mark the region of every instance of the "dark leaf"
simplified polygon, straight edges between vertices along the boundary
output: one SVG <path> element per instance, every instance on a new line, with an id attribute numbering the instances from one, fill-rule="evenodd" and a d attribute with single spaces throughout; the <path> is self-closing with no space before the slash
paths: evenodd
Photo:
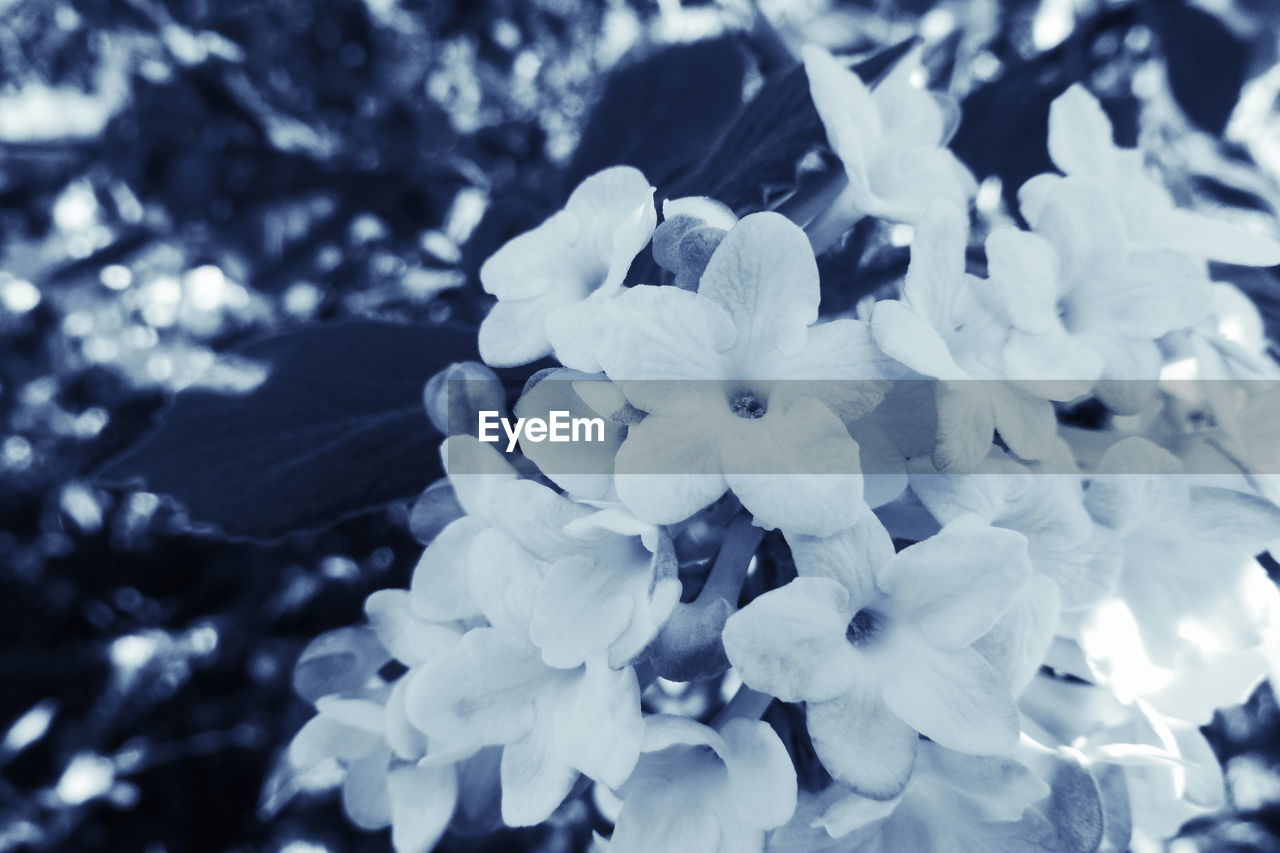
<path id="1" fill-rule="evenodd" d="M 1062 64 L 1033 62 L 973 91 L 962 103 L 962 120 L 950 147 L 979 179 L 995 175 L 1001 179 L 1005 196 L 1011 207 L 1016 207 L 1016 192 L 1028 178 L 1055 168 L 1049 158 L 1047 145 L 1048 119 L 1051 102 L 1076 81 Z M 1133 98 L 1101 98 L 1101 103 L 1112 122 L 1116 144 L 1132 146 L 1136 138 L 1137 104 Z"/>
<path id="2" fill-rule="evenodd" d="M 807 78 L 803 66 L 796 65 L 769 77 L 756 95 L 740 112 L 688 181 L 681 182 L 677 195 L 709 195 L 722 201 L 740 213 L 761 209 L 762 195 L 768 188 L 788 186 L 795 182 L 797 162 L 807 153 L 825 142 L 825 132 L 809 94 Z M 855 65 L 854 69 L 869 86 L 879 81 L 916 43 L 913 38 L 877 53 Z"/>
<path id="3" fill-rule="evenodd" d="M 745 57 L 730 36 L 668 47 L 641 60 L 623 65 L 610 75 L 565 176 L 567 192 L 592 173 L 613 165 L 632 165 L 644 172 L 650 181 L 661 188 L 704 156 L 708 140 L 715 139 L 738 111 L 742 103 Z"/>
<path id="4" fill-rule="evenodd" d="M 327 526 L 344 517 L 416 494 L 441 473 L 438 455 L 440 436 L 427 419 L 421 398 L 425 382 L 448 363 L 475 357 L 474 332 L 454 328 L 409 326 L 362 320 L 300 329 L 247 345 L 236 355 L 268 369 L 267 378 L 247 394 L 221 393 L 205 389 L 181 392 L 155 433 L 107 466 L 100 476 L 107 482 L 141 480 L 150 491 L 171 495 L 185 506 L 195 523 L 215 526 L 230 537 L 272 539 L 296 530 Z"/>
<path id="5" fill-rule="evenodd" d="M 993 175 L 1001 179 L 1006 200 L 1016 210 L 1016 192 L 1029 177 L 1054 169 L 1047 152 L 1048 114 L 1052 101 L 1072 84 L 1089 80 L 1103 60 L 1103 52 L 1094 49 L 1101 36 L 1112 35 L 1121 40 L 1138 19 L 1133 5 L 1105 8 L 1079 24 L 1062 44 L 1033 58 L 1009 63 L 1001 76 L 973 90 L 961 103 L 961 121 L 950 147 L 980 180 Z M 1115 139 L 1119 145 L 1134 146 L 1137 133 L 1137 102 L 1132 96 L 1100 99 L 1113 125 Z"/>
<path id="6" fill-rule="evenodd" d="M 1191 121 L 1206 132 L 1221 135 L 1236 104 L 1246 78 L 1247 46 L 1211 13 L 1178 0 L 1150 0 L 1145 7 L 1163 47 L 1170 87 L 1178 103 Z"/>

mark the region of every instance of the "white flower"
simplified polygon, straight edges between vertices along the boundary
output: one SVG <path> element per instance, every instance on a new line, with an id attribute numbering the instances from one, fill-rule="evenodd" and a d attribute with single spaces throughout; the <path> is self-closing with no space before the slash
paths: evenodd
<path id="1" fill-rule="evenodd" d="M 682 588 L 677 575 L 677 559 L 668 535 L 661 529 L 641 522 L 620 506 L 603 505 L 597 511 L 568 524 L 565 530 L 580 541 L 579 552 L 557 559 L 547 571 L 535 599 L 530 637 L 542 651 L 544 661 L 555 666 L 575 666 L 602 652 L 611 667 L 619 668 L 637 660 L 658 634 L 680 600 Z"/>
<path id="2" fill-rule="evenodd" d="M 638 682 L 632 669 L 613 670 L 600 655 L 573 670 L 546 666 L 538 649 L 528 640 L 528 624 L 506 603 L 490 608 L 487 613 L 494 626 L 471 629 L 450 652 L 418 668 L 409 677 L 405 701 L 410 721 L 434 740 L 462 748 L 501 745 L 502 820 L 513 826 L 533 825 L 546 819 L 570 792 L 580 772 L 616 788 L 628 777 L 637 762 L 643 733 Z"/>
<path id="3" fill-rule="evenodd" d="M 407 721 L 404 697 L 407 675 L 387 685 L 375 675 L 392 657 L 409 667 L 409 671 L 446 652 L 458 641 L 459 631 L 451 626 L 430 623 L 413 616 L 404 590 L 384 590 L 371 595 L 365 607 L 374 631 L 347 629 L 321 636 L 304 652 L 299 662 L 299 684 L 324 684 L 335 691 L 314 699 L 318 714 L 302 727 L 289 746 L 289 761 L 297 772 L 306 772 L 330 761 L 342 767 L 342 805 L 354 824 L 370 831 L 391 825 L 393 846 L 398 853 L 425 853 L 435 847 L 454 814 L 459 796 L 457 762 L 468 759 L 474 750 L 451 752 L 428 747 L 427 739 Z"/>
<path id="4" fill-rule="evenodd" d="M 1163 362 L 1157 340 L 1170 332 L 1195 326 L 1211 314 L 1213 290 L 1202 260 L 1168 250 L 1147 248 L 1126 242 L 1122 215 L 1109 188 L 1085 178 L 1056 177 L 1050 182 L 1035 185 L 1035 193 L 1020 193 L 1023 212 L 1042 242 L 1023 234 L 1017 267 L 994 277 L 1003 307 L 1020 334 L 1013 340 L 1012 359 L 1031 378 L 1056 379 L 1062 375 L 1052 371 L 1052 362 L 1043 351 L 1043 341 L 1066 341 L 1101 364 L 1096 378 L 1107 380 L 1156 380 Z M 1064 378 L 1093 379 L 1085 373 Z M 1076 360 L 1083 372 L 1083 357 Z"/>
<path id="5" fill-rule="evenodd" d="M 633 774 L 618 791 L 623 801 L 609 848 L 612 853 L 649 853 L 656 850 L 691 851 L 703 853 L 759 853 L 763 848 L 765 831 L 785 824 L 795 809 L 797 790 L 795 773 L 783 744 L 767 723 L 740 718 L 731 719 L 718 731 L 683 717 L 656 715 L 646 718 L 643 753 Z"/>
<path id="6" fill-rule="evenodd" d="M 986 455 L 996 431 L 1021 458 L 1040 459 L 1050 451 L 1056 427 L 1052 405 L 1011 380 L 1038 378 L 1044 369 L 1069 371 L 1058 378 L 1070 378 L 1075 360 L 1062 335 L 1041 351 L 1048 368 L 1037 365 L 1033 374 L 1018 364 L 1009 364 L 1007 350 L 1016 329 L 993 303 L 992 285 L 965 273 L 966 222 L 963 212 L 945 203 L 930 206 L 916 229 L 911 251 L 911 260 L 900 300 L 878 300 L 871 311 L 871 329 L 880 349 L 920 374 L 942 380 L 937 391 L 938 437 L 933 456 L 935 464 L 943 471 L 970 471 Z M 1007 255 L 1004 241 L 994 235 L 987 245 L 994 270 L 1000 270 Z M 1089 387 L 1053 388 L 1048 398 L 1071 398 Z"/>
<path id="7" fill-rule="evenodd" d="M 946 747 L 969 754 L 994 754 L 1010 752 L 1018 738 L 1018 716 L 1011 696 L 994 669 L 970 646 L 997 622 L 1030 572 L 1022 535 L 982 525 L 972 518 L 961 518 L 930 538 L 895 554 L 888 533 L 870 516 L 855 527 L 828 538 L 788 537 L 800 577 L 757 598 L 728 620 L 723 636 L 726 653 L 746 684 L 790 702 L 807 701 L 808 727 L 819 757 L 833 776 L 865 795 L 882 799 L 898 794 L 909 779 L 920 732 Z"/>
<path id="8" fill-rule="evenodd" d="M 865 323 L 847 319 L 816 325 L 820 295 L 816 263 L 804 232 L 778 214 L 760 213 L 746 217 L 731 230 L 712 256 L 696 293 L 673 287 L 637 286 L 613 300 L 598 337 L 597 354 L 609 377 L 620 382 L 628 401 L 647 416 L 632 426 L 615 459 L 617 495 L 641 518 L 661 524 L 681 522 L 731 489 L 762 526 L 825 534 L 852 524 L 863 506 L 857 446 L 844 425 L 878 403 L 883 390 L 872 380 L 883 376 L 887 360 L 873 347 Z"/>
<path id="9" fill-rule="evenodd" d="M 1228 489 L 1195 484 L 1171 454 L 1140 438 L 1129 438 L 1108 449 L 1086 491 L 1086 505 L 1093 517 L 1121 539 L 1123 560 L 1115 596 L 1082 613 L 1077 628 L 1081 645 L 1095 674 L 1125 701 L 1144 696 L 1159 709 L 1194 722 L 1207 722 L 1215 707 L 1239 702 L 1267 672 L 1267 662 L 1275 647 L 1275 619 L 1280 610 L 1280 593 L 1254 557 L 1280 534 L 1280 508 L 1260 498 Z"/>
<path id="10" fill-rule="evenodd" d="M 1060 591 L 1063 609 L 1076 610 L 1098 603 L 1114 589 L 1119 569 L 1119 553 L 1110 536 L 1091 519 L 1085 508 L 1082 476 L 1074 474 L 1054 474 L 1038 472 L 995 450 L 969 475 L 940 475 L 923 460 L 911 460 L 910 487 L 939 522 L 945 524 L 971 513 L 987 524 L 1020 532 L 1027 538 L 1031 564 L 1036 573 L 1051 578 Z"/>
<path id="11" fill-rule="evenodd" d="M 1118 209 L 1119 234 L 1134 251 L 1159 250 L 1246 266 L 1273 266 L 1280 263 L 1280 242 L 1193 212 L 1177 209 L 1168 191 L 1147 175 L 1140 150 L 1119 148 L 1114 143 L 1111 123 L 1095 97 L 1084 87 L 1075 83 L 1050 105 L 1048 150 L 1055 165 L 1069 177 L 1089 180 L 1106 189 Z M 1058 176 L 1043 175 L 1033 178 L 1018 193 L 1024 214 L 1032 221 L 1051 185 L 1061 180 Z"/>
<path id="12" fill-rule="evenodd" d="M 976 189 L 973 177 L 945 145 L 954 125 L 935 96 L 910 84 L 911 76 L 920 66 L 917 53 L 901 61 L 873 91 L 824 49 L 808 44 L 802 53 L 813 101 L 827 133 L 828 142 L 842 162 L 849 184 L 834 204 L 832 214 L 846 228 L 862 216 L 869 215 L 904 222 L 917 222 L 934 200 L 941 200 L 963 209 Z"/>
<path id="13" fill-rule="evenodd" d="M 520 478 L 497 450 L 467 435 L 448 438 L 442 451 L 459 501 L 468 514 L 450 523 L 427 548 L 413 574 L 410 597 L 416 613 L 430 619 L 471 619 L 497 612 L 521 622 L 549 665 L 572 668 L 600 653 L 612 667 L 623 667 L 637 658 L 659 632 L 678 601 L 681 587 L 668 534 L 635 518 L 618 505 L 577 503 L 538 483 Z"/>
<path id="14" fill-rule="evenodd" d="M 625 434 L 624 424 L 630 413 L 625 411 L 626 402 L 619 389 L 599 374 L 588 374 L 564 368 L 541 371 L 529 379 L 515 407 L 516 417 L 549 419 L 554 411 L 567 412 L 570 418 L 602 418 L 605 424 L 603 442 L 533 442 L 523 431 L 520 437 L 520 450 L 547 478 L 576 498 L 591 500 L 613 499 L 614 458 Z"/>
<path id="15" fill-rule="evenodd" d="M 413 574 L 410 591 L 414 611 L 422 618 L 438 621 L 473 619 L 481 615 L 481 608 L 473 594 L 473 587 L 482 580 L 472 576 L 490 570 L 493 558 L 481 548 L 514 547 L 524 563 L 532 559 L 546 564 L 565 554 L 575 553 L 580 542 L 564 530 L 568 523 L 591 514 L 592 509 L 569 500 L 549 488 L 531 480 L 522 479 L 496 448 L 468 435 L 456 435 L 444 441 L 440 453 L 459 504 L 466 513 L 448 524 L 426 548 Z M 527 575 L 523 579 L 536 583 Z"/>
<path id="16" fill-rule="evenodd" d="M 802 850 L 814 853 L 908 853 L 933 850 L 1015 853 L 1028 850 L 1084 851 L 1065 842 L 1039 806 L 1050 796 L 1050 786 L 1023 764 L 1013 758 L 969 756 L 952 752 L 927 741 L 920 744 L 917 768 L 905 790 L 887 800 L 867 798 L 836 784 L 811 799 L 797 816 L 809 818 L 811 829 L 793 825 L 775 834 L 768 848 L 779 853 Z M 1089 818 L 1078 812 L 1071 817 L 1084 824 Z"/>
<path id="17" fill-rule="evenodd" d="M 513 238 L 486 261 L 479 272 L 484 290 L 499 298 L 480 327 L 479 347 L 483 359 L 492 366 L 522 365 L 553 353 L 566 366 L 591 372 L 598 369 L 589 348 L 583 346 L 582 326 L 590 319 L 595 302 L 616 295 L 634 258 L 648 242 L 656 225 L 652 186 L 637 169 L 621 166 L 603 170 L 585 179 L 570 196 L 563 209 L 532 230 Z"/>
<path id="18" fill-rule="evenodd" d="M 1080 750 L 1096 765 L 1112 764 L 1124 780 L 1132 834 L 1136 839 L 1163 840 L 1174 837 L 1186 822 L 1197 816 L 1217 811 L 1227 805 L 1222 769 L 1212 748 L 1196 724 L 1163 716 L 1141 701 L 1131 708 L 1130 719 L 1101 729 L 1080 742 Z"/>

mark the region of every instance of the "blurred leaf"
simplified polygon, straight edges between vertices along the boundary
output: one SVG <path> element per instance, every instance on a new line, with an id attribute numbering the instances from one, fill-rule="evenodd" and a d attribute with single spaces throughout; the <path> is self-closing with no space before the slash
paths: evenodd
<path id="1" fill-rule="evenodd" d="M 714 140 L 741 107 L 746 59 L 730 36 L 667 47 L 643 59 L 622 66 L 611 73 L 600 98 L 587 123 L 566 175 L 566 192 L 589 175 L 612 165 L 633 165 L 660 188 L 701 159 L 709 140 Z"/>
<path id="2" fill-rule="evenodd" d="M 1010 62 L 998 78 L 972 90 L 961 102 L 961 121 L 950 147 L 980 180 L 993 175 L 1001 179 L 1005 198 L 1012 209 L 1016 210 L 1016 192 L 1028 178 L 1054 169 L 1047 151 L 1047 132 L 1050 103 L 1073 83 L 1088 81 L 1099 66 L 1114 57 L 1114 51 L 1097 50 L 1100 37 L 1112 35 L 1122 43 L 1125 35 L 1138 19 L 1133 4 L 1105 7 L 1077 25 L 1070 36 L 1056 47 L 1029 59 Z M 1136 99 L 1132 95 L 1099 98 L 1112 123 L 1117 145 L 1132 146 L 1136 143 L 1138 110 Z"/>
<path id="3" fill-rule="evenodd" d="M 1175 99 L 1192 122 L 1209 133 L 1221 135 L 1239 98 L 1246 77 L 1247 45 L 1239 39 L 1215 16 L 1206 10 L 1188 5 L 1180 0 L 1147 0 L 1146 11 L 1163 47 L 1169 84 Z"/>
<path id="4" fill-rule="evenodd" d="M 437 449 L 440 435 L 426 419 L 421 391 L 430 376 L 449 363 L 474 357 L 475 333 L 455 328 L 406 326 L 374 321 L 355 321 L 300 329 L 248 345 L 237 355 L 270 368 L 266 380 L 241 396 L 201 389 L 182 392 L 158 429 L 143 442 L 109 464 L 100 477 L 113 482 L 141 479 L 149 490 L 170 495 L 185 505 L 194 522 L 216 526 L 231 537 L 272 539 L 295 530 L 328 526 L 337 520 L 419 492 L 441 473 Z"/>

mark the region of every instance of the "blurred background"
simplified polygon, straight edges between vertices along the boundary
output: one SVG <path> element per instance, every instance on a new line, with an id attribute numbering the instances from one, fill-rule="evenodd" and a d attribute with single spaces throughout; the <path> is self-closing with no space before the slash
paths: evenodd
<path id="1" fill-rule="evenodd" d="M 199 382 L 217 354 L 269 333 L 354 315 L 473 327 L 486 308 L 474 271 L 504 239 L 540 221 L 596 163 L 588 140 L 635 130 L 636 150 L 622 161 L 653 168 L 646 146 L 710 144 L 707 109 L 695 97 L 665 106 L 676 91 L 724 84 L 745 99 L 806 40 L 849 53 L 870 52 L 919 33 L 934 87 L 952 93 L 964 112 L 953 146 L 984 181 L 978 204 L 996 211 L 1026 177 L 1048 168 L 1044 134 L 1048 100 L 1079 79 L 1102 97 L 1123 144 L 1144 146 L 1181 202 L 1231 219 L 1274 218 L 1280 206 L 1280 11 L 1272 0 L 849 0 L 687 2 L 663 0 L 0 0 L 0 851 L 389 850 L 388 835 L 349 828 L 332 793 L 292 791 L 281 775 L 281 750 L 311 711 L 291 693 L 290 672 L 301 646 L 322 631 L 359 620 L 363 598 L 375 588 L 404 584 L 421 548 L 407 532 L 405 504 L 271 542 L 235 541 L 194 531 L 180 508 L 152 493 L 97 485 L 94 472 L 153 426 L 173 392 Z M 1233 809 L 1185 828 L 1186 849 L 1280 850 L 1280 715 L 1267 687 L 1243 707 L 1221 711 L 1209 734 L 1226 765 Z M 557 824 L 495 840 L 493 849 L 574 850 L 584 828 Z M 1277 271 L 1230 272 L 1261 305 L 1273 334 L 1280 317 Z M 647 110 L 685 111 L 699 134 L 645 125 Z M 680 55 L 675 45 L 714 39 L 714 52 Z M 606 87 L 608 110 L 591 114 Z"/>

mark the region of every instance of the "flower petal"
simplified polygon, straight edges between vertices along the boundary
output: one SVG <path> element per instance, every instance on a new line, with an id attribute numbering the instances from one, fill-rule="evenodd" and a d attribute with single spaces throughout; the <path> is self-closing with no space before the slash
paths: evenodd
<path id="1" fill-rule="evenodd" d="M 938 328 L 947 320 L 947 308 L 954 296 L 954 289 L 965 280 L 965 254 L 968 238 L 968 223 L 964 212 L 956 206 L 940 201 L 929 206 L 925 215 L 918 224 L 912 240 L 909 266 L 903 286 L 903 300 Z"/>
<path id="2" fill-rule="evenodd" d="M 455 435 L 447 438 L 441 447 L 441 458 L 458 502 L 467 513 L 488 519 L 492 511 L 491 503 L 494 490 L 517 478 L 515 470 L 492 444 L 480 442 L 477 437 L 469 435 Z"/>
<path id="3" fill-rule="evenodd" d="M 879 108 L 867 87 L 860 78 L 824 49 L 813 45 L 805 45 L 802 54 L 811 97 L 825 130 L 829 144 L 842 161 L 851 184 L 856 192 L 864 198 L 869 192 L 869 148 L 882 133 Z"/>
<path id="4" fill-rule="evenodd" d="M 844 693 L 856 682 L 859 660 L 844 636 L 852 614 L 848 592 L 840 583 L 824 578 L 802 577 L 764 594 L 730 617 L 725 625 L 722 637 L 727 656 L 747 684 L 755 689 L 772 694 L 785 701 L 826 701 Z"/>
<path id="5" fill-rule="evenodd" d="M 894 641 L 901 644 L 894 655 L 895 667 L 887 667 L 883 673 L 882 695 L 889 709 L 911 727 L 945 747 L 967 754 L 1009 754 L 1017 744 L 1019 729 L 1018 713 L 1011 696 L 991 666 L 973 649 L 945 652 L 935 649 L 925 641 L 901 632 Z"/>
<path id="6" fill-rule="evenodd" d="M 814 748 L 823 764 L 834 777 L 864 796 L 884 801 L 896 797 L 905 788 L 914 764 L 918 739 L 915 730 L 890 711 L 873 685 L 858 684 L 845 694 L 830 701 L 808 703 L 806 710 L 807 724 Z"/>
<path id="7" fill-rule="evenodd" d="M 408 674 L 406 703 L 410 720 L 430 737 L 449 742 L 485 744 L 506 744 L 521 738 L 533 727 L 535 720 L 534 703 L 550 672 L 541 662 L 537 649 L 520 636 L 497 628 L 477 628 L 468 632 L 451 652 L 427 663 Z"/>
<path id="8" fill-rule="evenodd" d="M 895 556 L 892 540 L 883 524 L 872 513 L 867 513 L 852 526 L 827 537 L 819 537 L 788 534 L 786 539 L 798 572 L 801 576 L 830 578 L 845 586 L 851 596 L 851 608 L 855 611 L 871 601 L 878 592 L 875 586 L 875 579 Z"/>
<path id="9" fill-rule="evenodd" d="M 744 368 L 776 350 L 785 353 L 797 352 L 805 341 L 807 328 L 817 320 L 820 297 L 818 271 L 812 247 L 803 230 L 781 215 L 772 211 L 748 215 L 732 228 L 714 252 L 700 281 L 698 294 L 713 301 L 729 313 L 737 332 L 730 358 L 736 368 Z M 753 378 L 752 373 L 729 378 Z"/>
<path id="10" fill-rule="evenodd" d="M 775 732 L 767 723 L 736 717 L 728 721 L 720 731 L 724 746 L 720 753 L 728 772 L 730 795 L 738 816 L 744 824 L 757 829 L 771 829 L 785 824 L 796 810 L 797 786 L 795 771 L 785 747 Z"/>
<path id="11" fill-rule="evenodd" d="M 409 592 L 405 590 L 385 589 L 372 593 L 365 603 L 365 612 L 381 642 L 396 659 L 410 667 L 431 658 L 450 648 L 461 634 L 453 627 L 433 624 L 418 618 L 412 609 Z"/>
<path id="12" fill-rule="evenodd" d="M 878 346 L 886 353 L 908 367 L 924 375 L 942 379 L 968 379 L 968 374 L 957 364 L 945 341 L 928 321 L 904 302 L 896 300 L 879 300 L 872 310 L 871 329 Z"/>
<path id="13" fill-rule="evenodd" d="M 722 354 L 732 345 L 737 335 L 732 317 L 716 302 L 700 294 L 669 287 L 640 285 L 630 288 L 601 306 L 603 311 L 597 356 L 606 373 L 613 380 L 718 380 L 726 377 L 726 361 Z M 624 389 L 633 404 L 644 411 L 661 411 L 661 399 L 644 396 L 645 392 L 666 393 L 671 382 L 639 383 L 635 389 Z"/>
<path id="14" fill-rule="evenodd" d="M 656 210 L 653 203 L 654 188 L 639 170 L 627 165 L 607 168 L 584 179 L 570 196 L 564 210 L 576 217 L 580 231 L 572 247 L 586 257 L 603 260 L 606 274 L 598 285 L 603 290 L 621 285 L 633 259 L 650 240 L 656 225 Z"/>
<path id="15" fill-rule="evenodd" d="M 632 425 L 617 455 L 615 485 L 619 499 L 639 518 L 657 524 L 670 524 L 682 521 L 719 498 L 727 489 L 718 449 L 721 439 L 718 422 L 693 418 L 650 415 L 638 424 Z"/>
<path id="16" fill-rule="evenodd" d="M 386 777 L 390 756 L 387 750 L 379 749 L 355 761 L 348 767 L 342 788 L 342 803 L 345 812 L 353 824 L 364 830 L 376 830 L 387 826 L 391 821 L 390 803 L 386 783 Z"/>
<path id="17" fill-rule="evenodd" d="M 579 551 L 580 543 L 573 536 L 565 531 L 567 525 L 590 514 L 591 508 L 571 500 L 552 489 L 531 480 L 518 480 L 495 487 L 493 495 L 494 523 L 540 560 L 548 561 Z"/>
<path id="18" fill-rule="evenodd" d="M 1238 265 L 1260 267 L 1269 267 L 1280 264 L 1280 243 L 1268 236 L 1248 231 L 1241 227 L 1190 211 L 1175 209 L 1167 209 L 1152 216 L 1151 228 L 1154 246 L 1172 251 Z"/>
<path id="19" fill-rule="evenodd" d="M 1015 594 L 1031 573 L 1025 537 L 1013 531 L 986 526 L 975 516 L 964 516 L 948 524 L 935 536 L 902 550 L 876 580 L 887 597 L 894 618 L 909 619 L 929 642 L 943 649 L 959 649 L 968 645 L 991 628 L 1008 607 Z"/>
<path id="20" fill-rule="evenodd" d="M 644 558 L 639 566 L 619 565 L 615 562 L 596 562 L 587 556 L 566 557 L 553 564 L 537 593 L 530 630 L 531 639 L 540 648 L 547 665 L 558 667 L 577 667 L 593 654 L 606 651 L 622 634 L 630 620 L 633 606 L 628 594 L 628 568 L 647 574 L 648 561 Z"/>
<path id="21" fill-rule="evenodd" d="M 413 572 L 410 587 L 410 601 L 415 615 L 421 619 L 444 621 L 472 618 L 480 613 L 467 587 L 468 554 L 477 535 L 488 528 L 487 522 L 473 516 L 465 516 L 449 524 L 426 549 Z"/>
<path id="22" fill-rule="evenodd" d="M 1095 97 L 1082 84 L 1074 84 L 1052 101 L 1049 114 L 1048 146 L 1051 160 L 1061 171 L 1069 175 L 1082 175 L 1104 180 L 1112 173 L 1115 156 L 1111 122 Z"/>
<path id="23" fill-rule="evenodd" d="M 394 767 L 388 774 L 387 781 L 392 817 L 392 844 L 396 853 L 429 853 L 440 840 L 451 819 L 458 800 L 458 786 L 457 771 L 453 766 L 435 767 L 409 766 Z"/>
<path id="24" fill-rule="evenodd" d="M 1147 518 L 1181 517 L 1189 504 L 1190 494 L 1186 478 L 1177 475 L 1182 472 L 1182 465 L 1174 455 L 1145 439 L 1132 436 L 1115 443 L 1102 455 L 1085 494 L 1086 509 L 1097 522 L 1123 534 Z"/>
<path id="25" fill-rule="evenodd" d="M 756 421 L 741 420 L 722 440 L 721 456 L 727 483 L 762 528 L 780 528 L 800 534 L 829 535 L 854 523 L 866 510 L 857 446 L 840 419 L 823 404 L 811 398 L 801 398 L 780 415 L 775 407 Z"/>
<path id="26" fill-rule="evenodd" d="M 1004 614 L 988 632 L 973 643 L 973 648 L 987 660 L 1001 677 L 1013 696 L 1019 695 L 1039 670 L 1055 631 L 1060 610 L 1058 586 L 1047 577 L 1033 576 L 1019 591 Z"/>
<path id="27" fill-rule="evenodd" d="M 563 303 L 548 294 L 537 298 L 494 303 L 480 325 L 478 343 L 481 357 L 486 364 L 498 367 L 506 367 L 527 364 L 549 355 L 553 349 L 547 335 L 547 319 L 550 313 Z"/>
<path id="28" fill-rule="evenodd" d="M 559 211 L 538 226 L 511 239 L 485 261 L 479 273 L 483 289 L 504 301 L 529 300 L 554 292 L 581 278 L 578 260 L 569 248 L 580 237 L 581 223 L 576 216 Z"/>
<path id="29" fill-rule="evenodd" d="M 529 733 L 503 748 L 500 769 L 502 796 L 502 820 L 509 826 L 533 826 L 546 820 L 569 794 L 579 773 L 558 757 L 554 745 L 551 720 L 540 720 Z"/>
<path id="30" fill-rule="evenodd" d="M 936 393 L 938 428 L 937 443 L 931 456 L 934 466 L 940 471 L 948 474 L 972 472 L 987 455 L 993 443 L 995 426 L 993 409 L 986 382 L 945 382 L 937 384 Z"/>
<path id="31" fill-rule="evenodd" d="M 480 610 L 492 625 L 523 636 L 529 631 L 537 593 L 549 568 L 548 564 L 539 560 L 507 533 L 494 527 L 483 529 L 474 539 L 468 557 L 468 591 Z"/>
<path id="32" fill-rule="evenodd" d="M 567 411 L 571 418 L 605 416 L 604 440 L 600 442 L 531 442 L 523 433 L 520 442 L 521 452 L 537 466 L 556 485 L 579 498 L 602 499 L 609 493 L 612 483 L 613 460 L 625 434 L 623 426 L 606 417 L 612 412 L 596 412 L 578 393 L 576 380 L 582 379 L 588 387 L 598 385 L 581 373 L 565 369 L 548 371 L 531 377 L 514 410 L 515 416 L 549 418 L 551 411 Z M 618 388 L 605 380 L 597 384 L 607 388 Z"/>
<path id="33" fill-rule="evenodd" d="M 324 633 L 312 640 L 301 653 L 293 671 L 293 687 L 298 696 L 313 703 L 326 695 L 361 691 L 378 670 L 390 660 L 390 655 L 379 641 L 375 632 L 366 626 L 349 626 Z"/>
<path id="34" fill-rule="evenodd" d="M 1010 450 L 1021 458 L 1031 460 L 1042 460 L 1052 452 L 1057 436 L 1057 422 L 1054 407 L 1049 401 L 1037 398 L 1014 386 L 999 381 L 987 384 L 987 390 L 991 396 L 992 414 L 995 428 Z"/>
<path id="35" fill-rule="evenodd" d="M 287 752 L 289 763 L 295 770 L 306 771 L 323 761 L 334 759 L 349 764 L 385 746 L 379 734 L 345 725 L 328 716 L 316 715 L 306 722 L 290 742 Z"/>
<path id="36" fill-rule="evenodd" d="M 593 779 L 615 788 L 622 784 L 635 767 L 644 735 L 639 688 L 635 672 L 630 668 L 615 670 L 609 668 L 601 656 L 588 662 L 573 686 L 566 690 L 557 706 L 555 719 L 546 723 L 553 727 L 556 756 Z"/>
<path id="37" fill-rule="evenodd" d="M 724 782 L 723 770 L 709 753 L 676 748 L 644 756 L 639 767 L 619 793 L 624 801 L 608 848 L 614 853 L 649 853 L 656 849 L 685 850 L 712 853 L 737 853 L 723 848 L 722 817 L 712 804 L 721 793 L 715 786 Z"/>

